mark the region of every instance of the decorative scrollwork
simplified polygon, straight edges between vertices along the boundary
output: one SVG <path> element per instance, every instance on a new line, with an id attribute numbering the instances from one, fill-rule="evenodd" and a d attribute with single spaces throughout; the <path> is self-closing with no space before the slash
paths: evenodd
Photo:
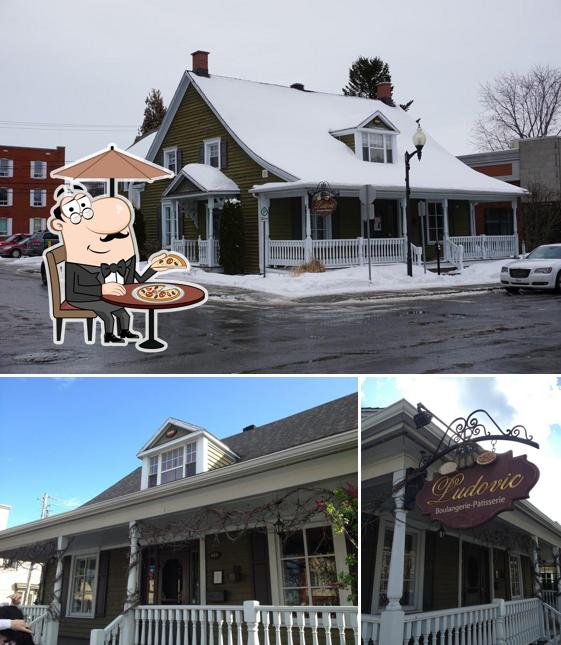
<path id="1" fill-rule="evenodd" d="M 507 429 L 502 429 L 486 410 L 482 409 L 478 409 L 470 413 L 467 417 L 458 417 L 447 427 L 451 432 L 451 439 L 457 443 L 467 441 L 473 437 L 478 436 L 490 436 L 495 433 L 490 431 L 479 419 L 479 415 L 485 415 L 502 436 L 521 437 L 528 440 L 533 440 L 533 436 L 529 435 L 525 427 L 519 424 Z"/>

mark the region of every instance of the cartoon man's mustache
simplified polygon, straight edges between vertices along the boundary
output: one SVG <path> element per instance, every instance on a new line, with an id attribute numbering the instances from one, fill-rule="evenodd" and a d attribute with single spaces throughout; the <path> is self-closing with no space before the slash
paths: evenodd
<path id="1" fill-rule="evenodd" d="M 105 236 L 100 238 L 100 241 L 105 242 L 109 242 L 115 239 L 123 239 L 129 237 L 129 232 L 124 233 L 120 232 L 115 232 L 117 233 L 108 234 Z"/>

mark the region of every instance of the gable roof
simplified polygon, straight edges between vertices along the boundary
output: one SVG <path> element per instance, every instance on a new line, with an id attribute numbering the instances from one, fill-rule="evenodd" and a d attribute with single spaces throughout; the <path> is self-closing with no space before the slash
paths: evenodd
<path id="1" fill-rule="evenodd" d="M 237 463 L 265 456 L 292 447 L 312 442 L 319 439 L 352 430 L 358 428 L 358 394 L 351 394 L 279 420 L 221 439 L 224 444 L 239 457 Z M 83 506 L 112 499 L 140 491 L 141 477 L 141 468 L 139 467 L 89 501 Z M 153 443 L 170 422 L 181 423 L 176 420 L 167 420 L 146 444 L 143 450 Z"/>
<path id="2" fill-rule="evenodd" d="M 192 163 L 184 166 L 172 181 L 166 190 L 164 191 L 163 196 L 171 195 L 184 179 L 193 184 L 194 188 L 203 193 L 215 194 L 220 193 L 231 194 L 235 194 L 239 193 L 239 187 L 219 169 L 206 164 Z"/>
<path id="3" fill-rule="evenodd" d="M 158 133 L 150 147 L 147 158 L 153 159 L 162 142 L 188 87 L 192 84 L 225 127 L 247 153 L 258 163 L 293 184 L 309 185 L 325 181 L 338 188 L 353 187 L 371 184 L 381 191 L 404 193 L 403 165 L 401 161 L 406 150 L 413 149 L 412 138 L 417 126 L 414 120 L 399 107 L 391 107 L 378 100 L 299 90 L 283 86 L 212 75 L 207 77 L 185 72 Z M 410 181 L 413 193 L 440 192 L 497 197 L 524 195 L 524 190 L 471 170 L 428 135 L 422 161 L 416 165 Z M 364 162 L 344 143 L 330 133 L 359 127 L 377 115 L 387 120 L 401 133 L 397 137 L 396 162 L 389 164 Z M 270 189 L 279 188 L 287 184 L 264 184 Z"/>

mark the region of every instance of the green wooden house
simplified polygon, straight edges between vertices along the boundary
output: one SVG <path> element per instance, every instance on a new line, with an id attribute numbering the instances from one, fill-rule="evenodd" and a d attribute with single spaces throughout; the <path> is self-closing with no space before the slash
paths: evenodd
<path id="1" fill-rule="evenodd" d="M 384 101 L 307 91 L 300 83 L 289 87 L 211 75 L 208 68 L 208 52 L 193 53 L 193 71 L 185 71 L 159 130 L 130 147 L 132 153 L 165 166 L 176 174 L 172 180 L 129 187 L 130 199 L 143 213 L 148 241 L 185 253 L 193 263 L 212 268 L 219 265 L 218 232 L 224 200 L 240 199 L 245 223 L 246 246 L 245 271 L 258 272 L 266 266 L 292 267 L 315 257 L 331 268 L 361 264 L 369 256 L 376 262 L 400 262 L 406 259 L 407 230 L 403 158 L 417 127 L 411 116 L 393 104 L 389 83 L 379 87 Z M 524 190 L 481 174 L 467 167 L 428 135 L 421 162 L 415 164 L 411 174 L 411 240 L 418 260 L 423 231 L 430 251 L 439 242 L 450 260 L 457 258 L 461 250 L 464 257 L 505 257 L 518 253 L 516 202 Z M 475 204 L 500 201 L 512 204 L 512 225 L 508 235 L 486 236 L 477 231 Z M 320 184 L 327 184 L 335 196 L 336 206 L 331 212 L 315 212 L 312 197 Z M 360 200 L 361 188 L 370 186 L 371 206 Z"/>

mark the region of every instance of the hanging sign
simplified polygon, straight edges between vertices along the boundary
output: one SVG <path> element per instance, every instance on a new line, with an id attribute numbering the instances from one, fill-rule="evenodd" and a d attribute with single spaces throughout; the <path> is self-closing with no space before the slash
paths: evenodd
<path id="1" fill-rule="evenodd" d="M 458 529 L 477 527 L 504 511 L 513 510 L 515 500 L 526 499 L 539 478 L 539 469 L 532 463 L 528 461 L 526 455 L 514 457 L 512 451 L 496 455 L 494 460 L 485 459 L 470 467 L 448 474 L 434 474 L 432 481 L 427 481 L 417 496 L 416 503 L 423 513 L 430 515 L 431 519 L 440 522 L 446 527 Z"/>
<path id="2" fill-rule="evenodd" d="M 332 214 L 337 209 L 337 203 L 336 194 L 331 189 L 327 183 L 323 182 L 320 183 L 311 197 L 311 210 L 312 214 L 324 217 Z"/>

